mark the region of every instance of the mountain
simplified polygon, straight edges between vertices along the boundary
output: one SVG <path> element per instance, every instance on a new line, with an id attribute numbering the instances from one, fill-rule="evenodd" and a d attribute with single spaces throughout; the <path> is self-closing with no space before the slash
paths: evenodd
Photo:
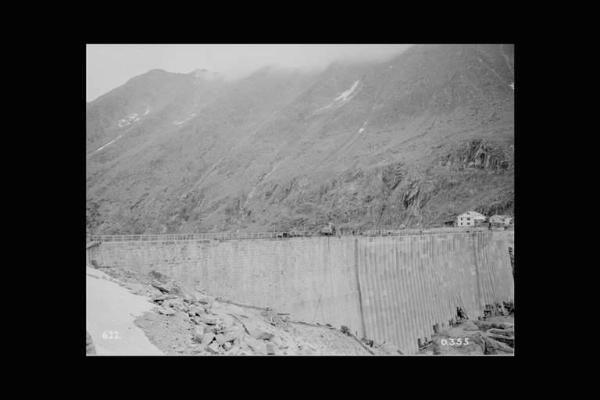
<path id="1" fill-rule="evenodd" d="M 155 70 L 132 79 L 124 85 L 87 104 L 87 227 L 93 233 L 124 233 L 196 232 L 212 230 L 259 230 L 316 229 L 330 220 L 341 227 L 370 228 L 436 226 L 466 210 L 512 214 L 514 192 L 514 53 L 512 45 L 421 45 L 412 47 L 389 61 L 365 63 L 334 63 L 321 72 L 308 72 L 272 67 L 263 68 L 243 79 L 227 82 L 209 71 L 197 70 L 187 75 Z"/>

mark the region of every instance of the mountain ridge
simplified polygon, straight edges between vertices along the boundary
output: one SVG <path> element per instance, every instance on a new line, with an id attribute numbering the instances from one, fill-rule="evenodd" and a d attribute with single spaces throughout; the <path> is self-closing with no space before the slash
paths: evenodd
<path id="1" fill-rule="evenodd" d="M 235 82 L 216 82 L 197 87 L 187 78 L 167 75 L 159 82 L 143 82 L 143 88 L 124 86 L 101 102 L 88 103 L 87 227 L 93 233 L 136 233 L 191 232 L 215 230 L 316 229 L 328 221 L 353 228 L 435 226 L 461 212 L 472 209 L 512 213 L 514 180 L 514 79 L 511 45 L 423 45 L 413 47 L 385 62 L 339 63 L 317 72 L 261 70 Z M 132 114 L 131 123 L 119 127 L 119 121 Z M 116 141 L 94 154 L 101 146 L 118 137 Z M 145 116 L 146 105 L 152 108 Z"/>

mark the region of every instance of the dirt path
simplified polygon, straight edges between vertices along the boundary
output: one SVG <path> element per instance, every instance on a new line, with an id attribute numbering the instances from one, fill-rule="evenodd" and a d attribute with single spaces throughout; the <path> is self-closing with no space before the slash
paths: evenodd
<path id="1" fill-rule="evenodd" d="M 145 297 L 133 294 L 125 288 L 118 284 L 106 274 L 93 268 L 86 267 L 86 328 L 90 335 L 97 355 L 163 355 L 161 351 L 149 341 L 144 332 L 132 323 L 136 317 L 153 308 L 153 304 Z"/>

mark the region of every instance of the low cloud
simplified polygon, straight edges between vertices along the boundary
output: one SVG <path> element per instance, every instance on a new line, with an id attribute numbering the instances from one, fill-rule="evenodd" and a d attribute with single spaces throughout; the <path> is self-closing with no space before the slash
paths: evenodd
<path id="1" fill-rule="evenodd" d="M 87 92 L 86 97 L 90 101 L 124 83 L 129 79 L 153 69 L 163 69 L 170 72 L 188 73 L 196 69 L 205 69 L 219 73 L 228 79 L 240 78 L 266 65 L 275 65 L 286 68 L 295 68 L 310 70 L 323 68 L 336 61 L 360 62 L 367 61 L 384 61 L 406 50 L 410 45 L 370 44 L 359 45 L 88 45 L 86 53 Z"/>

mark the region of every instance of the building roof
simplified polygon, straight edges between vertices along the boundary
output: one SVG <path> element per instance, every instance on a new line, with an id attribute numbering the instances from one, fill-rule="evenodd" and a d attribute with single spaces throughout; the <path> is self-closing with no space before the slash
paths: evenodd
<path id="1" fill-rule="evenodd" d="M 487 217 L 482 214 L 475 211 L 468 211 L 464 213 L 459 215 L 457 218 L 462 217 L 470 217 L 476 219 L 487 219 L 485 218 Z"/>

